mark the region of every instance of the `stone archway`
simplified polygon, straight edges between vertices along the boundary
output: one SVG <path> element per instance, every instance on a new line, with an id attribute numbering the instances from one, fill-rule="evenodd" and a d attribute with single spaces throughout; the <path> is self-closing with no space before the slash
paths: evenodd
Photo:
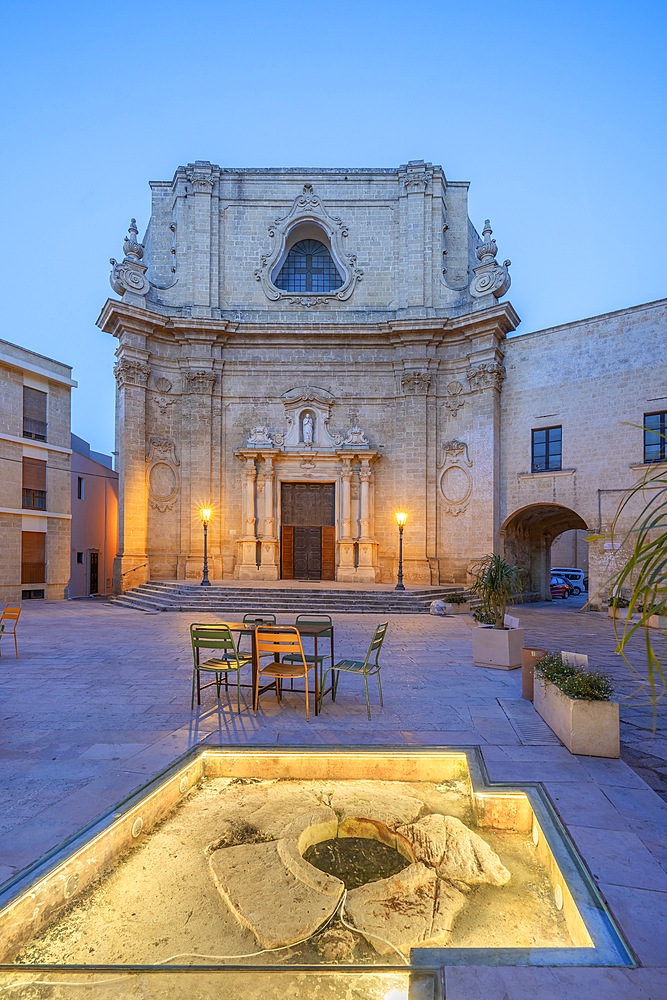
<path id="1" fill-rule="evenodd" d="M 551 545 L 555 538 L 566 531 L 574 529 L 589 530 L 582 516 L 575 511 L 559 504 L 542 502 L 528 505 L 512 513 L 505 521 L 501 528 L 501 543 L 505 558 L 510 562 L 522 567 L 527 573 L 526 589 L 538 593 L 543 601 L 550 598 L 549 584 L 550 556 Z"/>

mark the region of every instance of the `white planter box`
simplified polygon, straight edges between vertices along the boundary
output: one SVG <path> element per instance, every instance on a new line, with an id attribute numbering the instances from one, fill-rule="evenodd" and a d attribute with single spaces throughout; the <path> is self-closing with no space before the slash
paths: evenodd
<path id="1" fill-rule="evenodd" d="M 611 606 L 608 609 L 608 617 L 622 620 L 626 620 L 628 616 L 629 608 L 619 608 Z"/>
<path id="2" fill-rule="evenodd" d="M 648 620 L 649 627 L 662 630 L 663 631 L 667 631 L 667 616 L 657 615 L 651 615 Z"/>
<path id="3" fill-rule="evenodd" d="M 615 702 L 572 699 L 565 695 L 554 685 L 536 676 L 534 683 L 534 707 L 571 753 L 590 756 L 616 758 L 620 757 L 620 734 L 619 705 Z"/>
<path id="4" fill-rule="evenodd" d="M 445 602 L 445 606 L 447 615 L 472 614 L 472 607 L 469 602 L 461 604 L 462 603 L 455 603 Z"/>
<path id="5" fill-rule="evenodd" d="M 494 627 L 480 625 L 472 630 L 473 661 L 475 665 L 492 667 L 499 669 L 514 669 L 521 666 L 525 632 L 524 628 L 506 629 L 498 629 Z"/>

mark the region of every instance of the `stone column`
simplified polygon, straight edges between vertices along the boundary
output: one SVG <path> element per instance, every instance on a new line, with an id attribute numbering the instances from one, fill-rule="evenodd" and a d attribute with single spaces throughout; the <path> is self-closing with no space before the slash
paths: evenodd
<path id="1" fill-rule="evenodd" d="M 376 541 L 370 535 L 371 525 L 370 492 L 372 476 L 372 469 L 369 458 L 362 457 L 359 473 L 360 483 L 360 530 L 358 544 L 358 562 L 356 579 L 362 581 L 375 582 L 376 577 L 375 560 Z"/>
<path id="2" fill-rule="evenodd" d="M 118 553 L 114 561 L 113 578 L 114 591 L 118 593 L 146 582 L 150 575 L 147 552 L 146 422 L 146 388 L 150 371 L 149 366 L 143 358 L 127 354 L 121 344 L 114 372 L 117 382 L 116 428 L 119 476 L 119 522 Z"/>
<path id="3" fill-rule="evenodd" d="M 409 517 L 404 535 L 403 563 L 405 583 L 431 583 L 431 570 L 429 560 L 429 540 L 427 534 L 427 517 L 428 509 L 426 491 L 429 470 L 427 465 L 428 447 L 427 403 L 432 377 L 425 358 L 416 358 L 405 363 L 400 379 L 403 402 L 403 476 L 396 498 L 396 504 L 404 505 Z"/>
<path id="4" fill-rule="evenodd" d="M 342 465 L 340 475 L 340 495 L 341 499 L 340 514 L 340 536 L 338 542 L 339 558 L 337 570 L 337 580 L 347 582 L 356 580 L 356 569 L 354 565 L 354 541 L 352 537 L 351 500 L 351 481 L 352 477 L 351 456 L 346 456 L 341 459 Z"/>
<path id="5" fill-rule="evenodd" d="M 239 579 L 258 579 L 259 575 L 257 563 L 257 536 L 256 531 L 257 525 L 255 492 L 257 477 L 256 459 L 254 455 L 246 455 L 242 486 L 243 494 L 243 523 L 242 527 L 243 533 L 239 541 Z"/>
<path id="6" fill-rule="evenodd" d="M 278 552 L 278 539 L 275 533 L 275 482 L 274 455 L 262 455 L 263 514 L 261 533 L 261 561 L 259 571 L 259 579 L 275 580 L 279 578 Z"/>

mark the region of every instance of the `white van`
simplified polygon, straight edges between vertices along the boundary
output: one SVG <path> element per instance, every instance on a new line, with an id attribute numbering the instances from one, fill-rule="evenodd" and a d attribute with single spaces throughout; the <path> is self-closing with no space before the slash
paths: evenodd
<path id="1" fill-rule="evenodd" d="M 585 585 L 585 575 L 583 570 L 573 567 L 565 567 L 551 566 L 551 574 L 564 577 L 573 587 L 573 592 L 574 596 L 578 596 L 587 589 Z"/>

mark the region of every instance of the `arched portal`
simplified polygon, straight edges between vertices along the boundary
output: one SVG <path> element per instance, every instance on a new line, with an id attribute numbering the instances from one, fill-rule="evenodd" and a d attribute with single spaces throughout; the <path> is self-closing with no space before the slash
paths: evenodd
<path id="1" fill-rule="evenodd" d="M 571 509 L 555 503 L 535 503 L 519 509 L 507 518 L 501 528 L 501 541 L 505 558 L 510 562 L 523 568 L 527 575 L 526 589 L 539 593 L 541 599 L 545 600 L 550 598 L 549 584 L 550 556 L 551 544 L 558 535 L 573 528 L 587 530 L 587 524 L 580 515 Z"/>

